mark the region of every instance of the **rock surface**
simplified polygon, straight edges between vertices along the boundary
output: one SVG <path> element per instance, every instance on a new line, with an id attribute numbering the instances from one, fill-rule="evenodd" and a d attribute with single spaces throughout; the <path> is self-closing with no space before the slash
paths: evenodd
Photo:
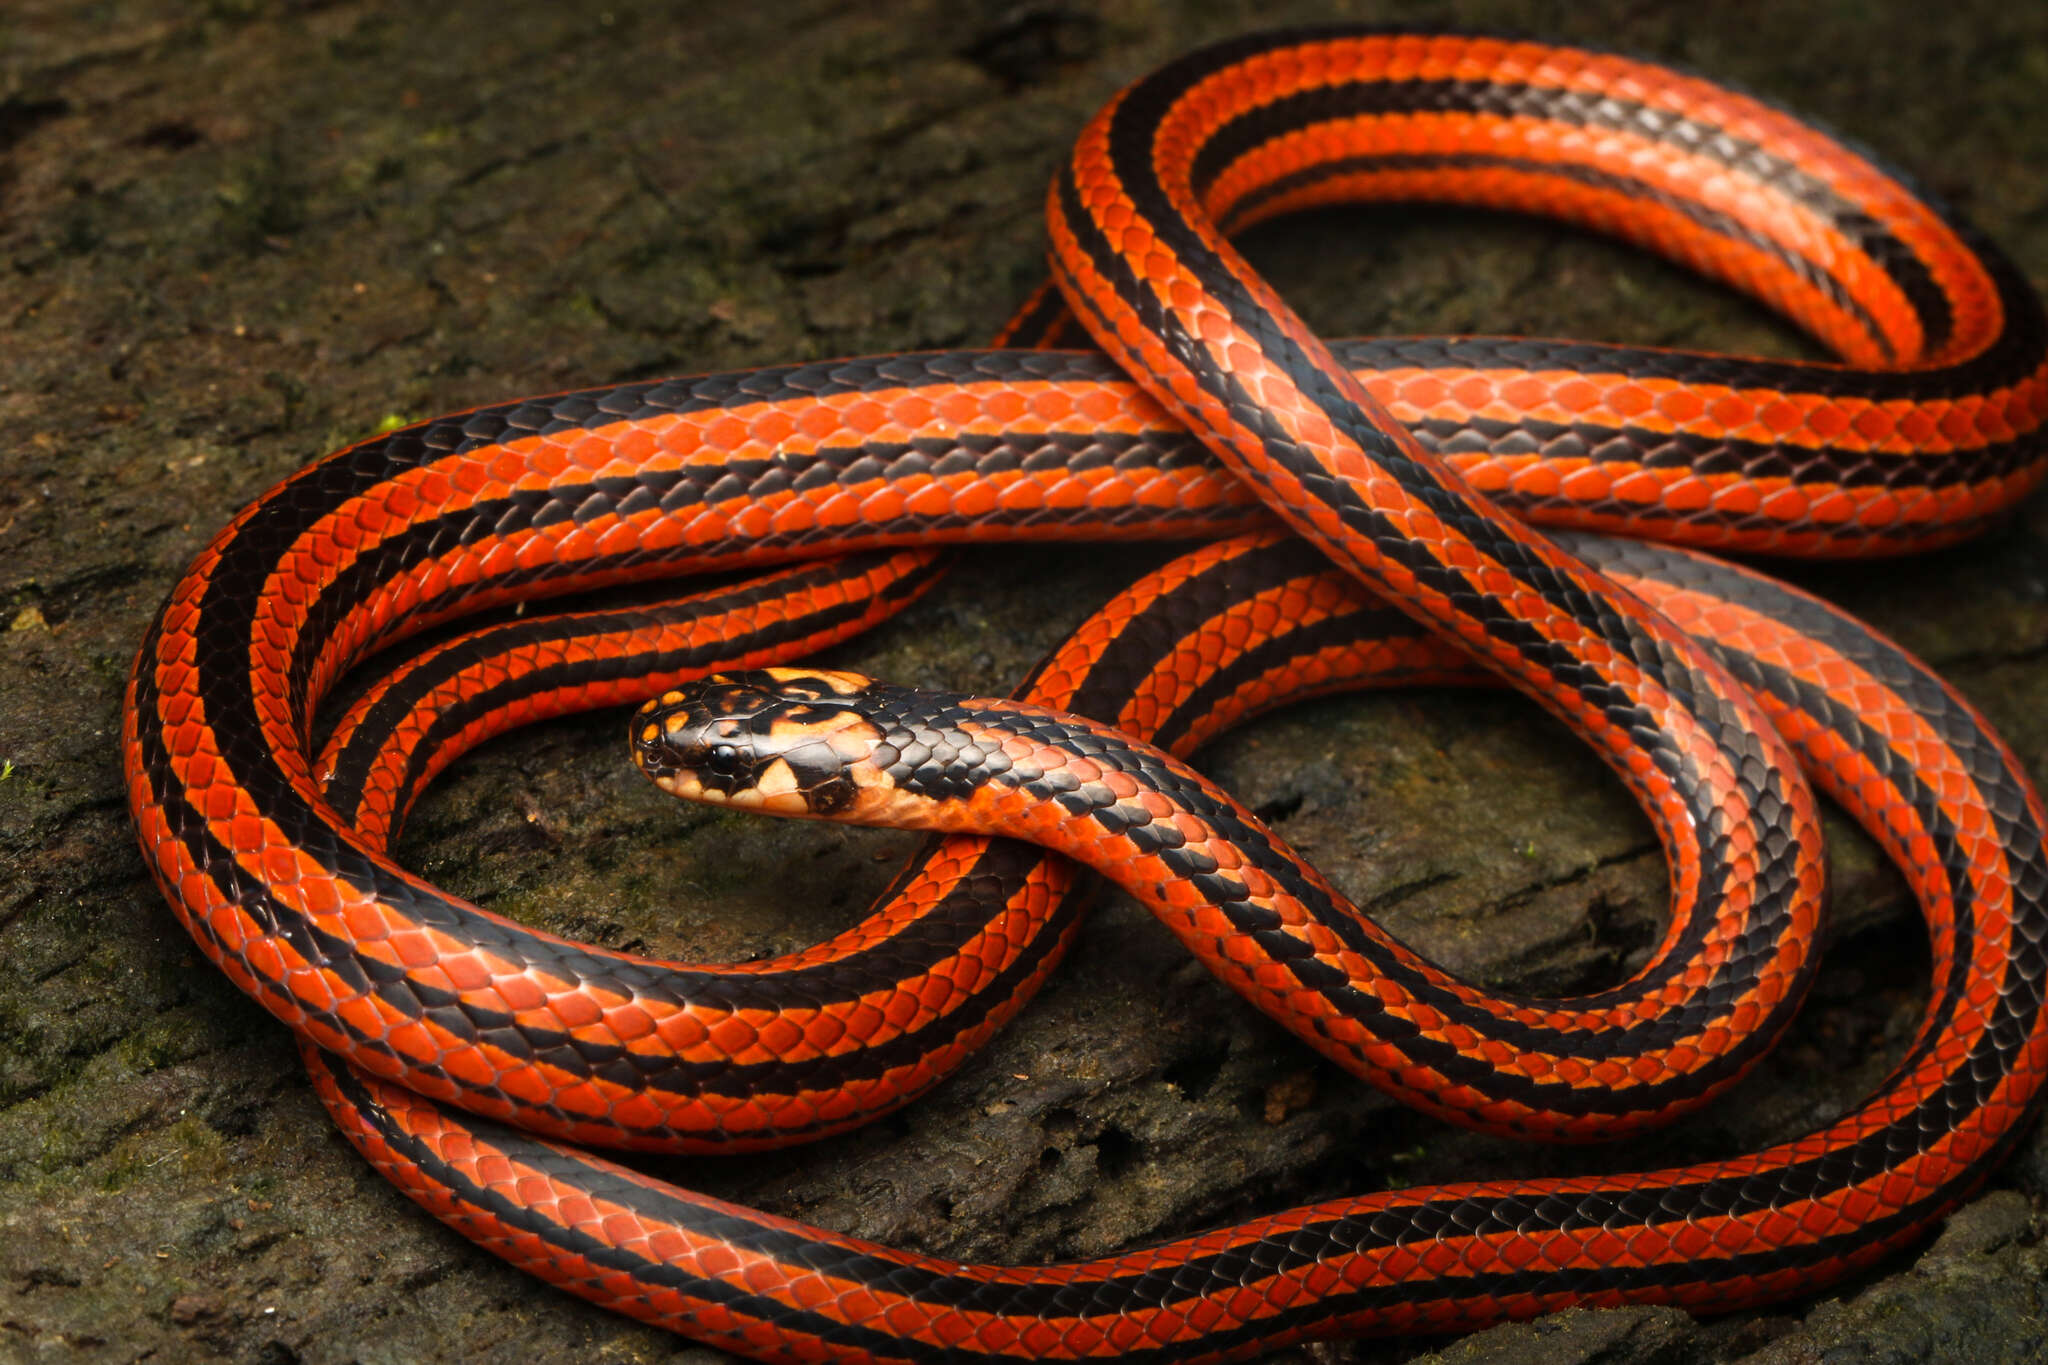
<path id="1" fill-rule="evenodd" d="M 1268 23 L 1388 15 L 1363 3 L 970 3 L 586 6 L 15 0 L 0 19 L 0 545 L 0 1360 L 294 1362 L 709 1360 L 711 1356 L 530 1282 L 447 1232 L 383 1185 L 327 1127 L 281 1030 L 206 965 L 167 914 L 132 847 L 115 754 L 120 688 L 137 639 L 172 578 L 234 510 L 302 462 L 380 426 L 516 395 L 618 379 L 985 339 L 1038 278 L 1043 184 L 1084 117 L 1121 82 L 1200 42 Z M 1788 1046 L 1712 1116 L 1623 1151 L 1536 1152 L 1457 1133 L 1389 1108 L 1236 1003 L 1129 904 L 1105 904 L 1056 982 L 988 1052 L 908 1114 L 820 1148 L 726 1163 L 654 1163 L 671 1178 L 900 1247 L 1012 1261 L 1095 1253 L 1332 1193 L 1459 1177 L 1625 1167 L 1747 1150 L 1831 1117 L 1880 1076 L 1915 1024 L 1927 958 L 1909 903 L 1868 844 L 1843 832 L 1835 843 L 1836 941 L 1827 973 Z M 1570 992 L 1615 979 L 1658 932 L 1664 880 L 1645 826 L 1595 761 L 1520 701 L 1469 694 L 1387 696 L 1308 707 L 1221 744 L 1205 762 L 1401 935 L 1462 972 L 1523 991 Z M 464 764 L 422 807 L 400 856 L 440 884 L 552 931 L 663 956 L 734 961 L 803 945 L 854 919 L 910 839 L 680 811 L 631 773 L 606 715 L 513 737 Z M 1654 6 L 1472 2 L 1405 6 L 1398 17 L 1539 31 L 1668 57 L 1795 104 L 1929 178 L 2048 284 L 2048 35 L 2019 3 Z M 1573 1313 L 1460 1341 L 1321 1347 L 1292 1359 L 1443 1362 L 2042 1361 L 2048 1332 L 2048 1145 L 2040 1137 L 1925 1250 L 1820 1300 L 1703 1324 L 1669 1309 Z M 1325 332 L 1518 331 L 1786 353 L 1803 345 L 1751 306 L 1650 261 L 1546 225 L 1424 209 L 1337 213 L 1259 231 L 1251 252 Z M 1915 563 L 1797 573 L 1927 657 L 1987 710 L 2039 780 L 2048 772 L 2048 518 L 2039 500 L 1998 536 Z M 1157 551 L 982 555 L 930 600 L 834 659 L 897 680 L 997 691 Z"/>

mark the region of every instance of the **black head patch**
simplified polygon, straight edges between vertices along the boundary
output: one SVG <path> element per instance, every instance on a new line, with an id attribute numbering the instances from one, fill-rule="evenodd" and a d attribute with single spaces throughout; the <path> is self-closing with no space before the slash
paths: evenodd
<path id="1" fill-rule="evenodd" d="M 846 809 L 858 792 L 848 768 L 855 757 L 854 746 L 834 743 L 834 737 L 868 726 L 858 702 L 872 685 L 856 675 L 810 670 L 759 670 L 717 675 L 669 692 L 645 706 L 632 722 L 630 738 L 637 763 L 650 778 L 667 787 L 680 778 L 715 798 L 741 798 L 775 779 L 778 765 L 786 766 L 790 783 L 811 814 L 830 815 Z"/>

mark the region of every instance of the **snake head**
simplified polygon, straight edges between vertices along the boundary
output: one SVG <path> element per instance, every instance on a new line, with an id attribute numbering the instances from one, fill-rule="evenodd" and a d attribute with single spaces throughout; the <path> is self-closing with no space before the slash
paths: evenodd
<path id="1" fill-rule="evenodd" d="M 780 814 L 866 821 L 878 818 L 890 785 L 871 760 L 882 733 L 863 708 L 884 686 L 858 674 L 831 670 L 779 668 L 712 675 L 667 692 L 644 705 L 631 722 L 629 736 L 637 766 L 661 789 L 682 799 Z"/>

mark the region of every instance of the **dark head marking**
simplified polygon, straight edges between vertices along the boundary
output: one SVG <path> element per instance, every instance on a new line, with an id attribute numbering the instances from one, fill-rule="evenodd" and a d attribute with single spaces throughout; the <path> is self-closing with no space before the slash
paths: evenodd
<path id="1" fill-rule="evenodd" d="M 631 723 L 630 739 L 637 764 L 659 787 L 685 799 L 746 806 L 788 814 L 824 816 L 846 814 L 860 793 L 852 768 L 868 756 L 878 735 L 857 704 L 876 685 L 858 675 L 824 670 L 776 669 L 719 674 L 671 691 L 644 706 Z"/>

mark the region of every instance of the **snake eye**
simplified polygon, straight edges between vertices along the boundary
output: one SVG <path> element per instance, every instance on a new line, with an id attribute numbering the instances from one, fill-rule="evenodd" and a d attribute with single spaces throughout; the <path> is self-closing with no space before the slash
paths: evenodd
<path id="1" fill-rule="evenodd" d="M 740 748 L 730 743 L 718 743 L 711 746 L 706 754 L 706 760 L 709 767 L 716 771 L 729 774 L 738 770 L 742 761 Z"/>

